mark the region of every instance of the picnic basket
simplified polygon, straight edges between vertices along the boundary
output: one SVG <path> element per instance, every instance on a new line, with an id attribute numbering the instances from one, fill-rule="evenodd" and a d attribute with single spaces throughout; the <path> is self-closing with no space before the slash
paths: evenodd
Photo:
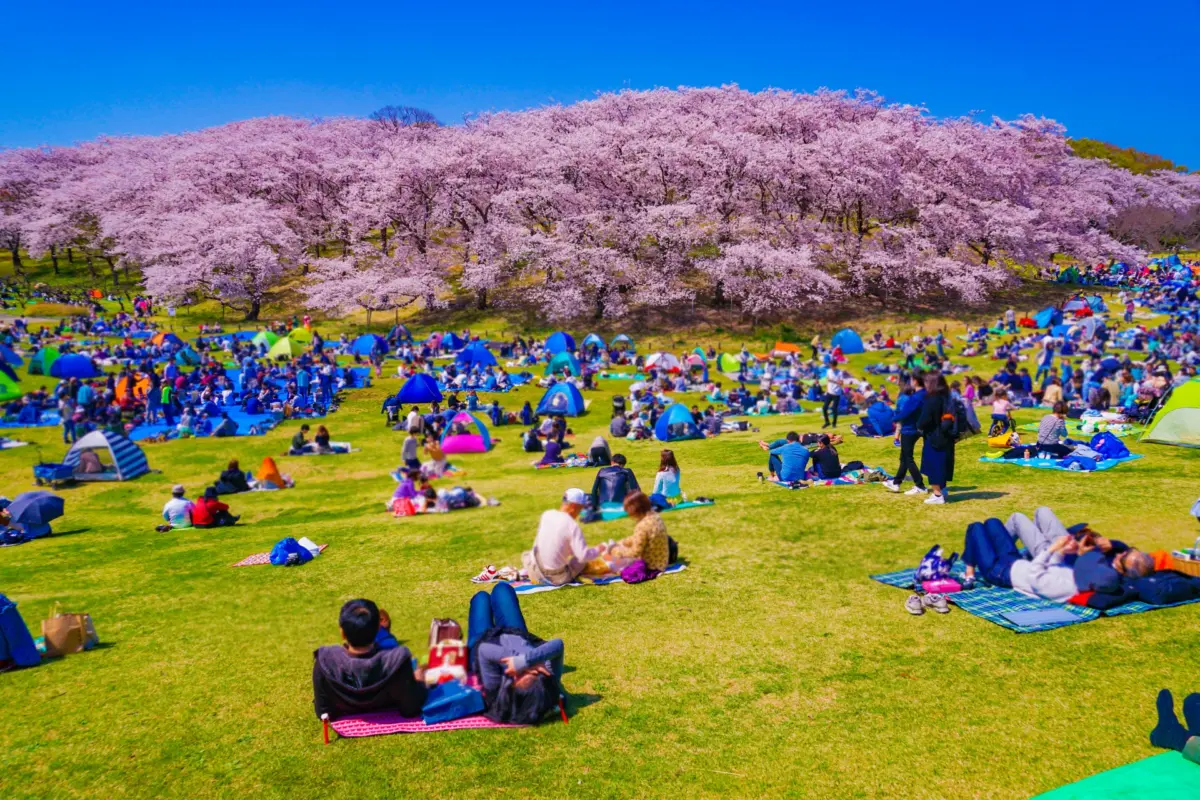
<path id="1" fill-rule="evenodd" d="M 1200 577 L 1200 539 L 1198 537 L 1191 550 L 1177 550 L 1172 552 L 1173 568 L 1175 570 L 1188 575 Z"/>

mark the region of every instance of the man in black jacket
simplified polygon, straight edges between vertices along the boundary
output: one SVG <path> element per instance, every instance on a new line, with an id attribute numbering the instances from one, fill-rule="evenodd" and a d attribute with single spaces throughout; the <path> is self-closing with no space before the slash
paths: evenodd
<path id="1" fill-rule="evenodd" d="M 381 624 L 377 605 L 370 600 L 356 599 L 347 602 L 342 608 L 339 619 L 344 646 L 324 646 L 314 652 L 313 683 L 315 712 L 318 718 L 327 714 L 331 720 L 373 711 L 396 711 L 404 717 L 419 717 L 426 699 L 426 689 L 421 671 L 414 667 L 412 655 L 407 647 L 399 646 L 380 650 L 375 641 Z"/>
<path id="2" fill-rule="evenodd" d="M 631 492 L 640 490 L 636 477 L 631 469 L 626 467 L 626 458 L 621 454 L 616 454 L 612 456 L 612 464 L 599 470 L 596 476 L 591 493 L 592 508 L 597 509 L 603 504 L 622 504 L 626 496 Z"/>

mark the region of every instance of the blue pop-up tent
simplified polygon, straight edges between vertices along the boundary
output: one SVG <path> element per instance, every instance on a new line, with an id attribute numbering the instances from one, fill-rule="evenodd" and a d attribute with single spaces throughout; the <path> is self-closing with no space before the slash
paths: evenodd
<path id="1" fill-rule="evenodd" d="M 481 369 L 490 366 L 496 366 L 498 362 L 490 350 L 481 342 L 476 341 L 467 346 L 457 354 L 455 361 L 462 368 L 469 369 L 477 367 Z"/>
<path id="2" fill-rule="evenodd" d="M 1051 328 L 1062 323 L 1062 313 L 1057 307 L 1046 307 L 1037 313 L 1035 317 L 1035 321 L 1038 328 Z"/>
<path id="3" fill-rule="evenodd" d="M 831 340 L 831 347 L 840 348 L 845 355 L 865 353 L 865 349 L 861 337 L 852 328 L 846 328 L 835 333 Z"/>
<path id="4" fill-rule="evenodd" d="M 462 338 L 451 331 L 447 331 L 441 339 L 441 345 L 443 348 L 456 351 L 462 349 L 467 343 Z"/>
<path id="5" fill-rule="evenodd" d="M 418 373 L 407 379 L 396 396 L 397 401 L 403 405 L 426 404 L 443 401 L 443 396 L 437 385 L 436 381 L 429 375 L 422 373 Z"/>
<path id="6" fill-rule="evenodd" d="M 614 350 L 631 352 L 636 350 L 633 340 L 627 334 L 618 334 L 610 343 L 610 348 Z"/>
<path id="7" fill-rule="evenodd" d="M 547 390 L 536 409 L 536 414 L 543 415 L 577 416 L 584 413 L 585 403 L 578 389 L 571 383 L 557 383 Z"/>
<path id="8" fill-rule="evenodd" d="M 605 342 L 601 337 L 594 333 L 589 333 L 582 342 L 581 347 L 586 350 L 587 348 L 592 347 L 603 349 L 605 346 Z"/>
<path id="9" fill-rule="evenodd" d="M 658 420 L 655 426 L 654 433 L 656 439 L 666 442 L 703 438 L 703 435 L 697 426 L 688 407 L 684 404 L 676 402 L 668 406 Z"/>
<path id="10" fill-rule="evenodd" d="M 63 379 L 77 378 L 82 379 L 97 377 L 100 373 L 88 357 L 76 354 L 67 354 L 59 357 L 51 363 L 49 372 L 51 376 Z"/>
<path id="11" fill-rule="evenodd" d="M 9 365 L 15 367 L 19 367 L 24 365 L 24 360 L 14 351 L 6 345 L 0 344 L 0 360 Z"/>
<path id="12" fill-rule="evenodd" d="M 387 341 L 375 334 L 363 334 L 356 338 L 350 346 L 349 350 L 351 354 L 363 356 L 369 356 L 375 353 L 386 353 L 388 349 Z"/>
<path id="13" fill-rule="evenodd" d="M 556 354 L 562 352 L 574 352 L 575 348 L 575 343 L 573 337 L 569 334 L 560 331 L 552 334 L 546 339 L 545 345 L 545 349 L 551 353 Z"/>

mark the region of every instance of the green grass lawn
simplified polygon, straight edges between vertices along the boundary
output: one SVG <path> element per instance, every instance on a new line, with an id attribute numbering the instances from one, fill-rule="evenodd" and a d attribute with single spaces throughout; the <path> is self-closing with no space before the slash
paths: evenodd
<path id="1" fill-rule="evenodd" d="M 561 590 L 522 600 L 532 631 L 567 642 L 566 688 L 574 697 L 572 722 L 519 731 L 469 731 L 322 743 L 311 703 L 312 650 L 337 640 L 337 611 L 350 597 L 371 597 L 392 614 L 394 632 L 422 656 L 430 617 L 466 618 L 472 576 L 485 564 L 515 564 L 531 542 L 539 516 L 572 484 L 590 488 L 592 469 L 533 471 L 513 426 L 492 431 L 502 442 L 488 455 L 461 457 L 467 484 L 502 501 L 501 507 L 395 521 L 385 511 L 401 437 L 384 427 L 378 404 L 400 381 L 389 378 L 356 393 L 328 423 L 335 439 L 353 441 L 363 452 L 351 456 L 278 459 L 297 481 L 295 490 L 234 497 L 244 523 L 231 530 L 154 533 L 160 509 L 175 482 L 200 490 L 235 456 L 247 469 L 283 452 L 296 422 L 261 437 L 146 445 L 153 474 L 129 483 L 63 489 L 68 509 L 52 537 L 0 552 L 0 585 L 35 629 L 53 602 L 93 615 L 104 648 L 0 676 L 0 797 L 127 797 L 716 796 L 786 795 L 819 798 L 1023 798 L 1154 753 L 1147 741 L 1157 689 L 1200 690 L 1200 608 L 1189 607 L 1098 621 L 1047 633 L 1017 635 L 961 612 L 912 618 L 902 609 L 906 593 L 868 581 L 868 573 L 912 567 L 934 542 L 960 550 L 964 528 L 973 520 L 1049 505 L 1063 517 L 1152 549 L 1189 545 L 1200 530 L 1187 512 L 1200 487 L 1200 463 L 1192 450 L 1133 444 L 1146 458 L 1104 473 L 1080 476 L 977 463 L 986 446 L 979 437 L 960 447 L 952 504 L 933 508 L 874 486 L 785 491 L 754 480 L 765 464 L 755 440 L 820 427 L 819 414 L 761 420 L 763 430 L 675 446 L 688 496 L 716 496 L 717 506 L 664 517 L 690 568 L 644 585 Z M 299 569 L 229 567 L 289 535 L 330 544 L 324 556 Z M 36 449 L 0 451 L 3 494 L 29 490 Z M 587 416 L 572 421 L 580 448 L 606 429 L 610 396 L 627 384 L 606 381 Z M 889 440 L 848 439 L 841 456 L 894 469 L 898 453 Z M 660 444 L 618 444 L 644 483 L 651 480 Z M 63 453 L 59 429 L 18 432 L 56 460 Z M 624 536 L 627 521 L 587 526 L 590 541 Z M 513 409 L 541 392 L 527 388 L 502 399 Z"/>

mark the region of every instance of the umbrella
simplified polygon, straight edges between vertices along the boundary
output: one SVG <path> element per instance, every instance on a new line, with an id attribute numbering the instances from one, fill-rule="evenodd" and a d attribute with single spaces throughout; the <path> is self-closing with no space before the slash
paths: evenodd
<path id="1" fill-rule="evenodd" d="M 64 499 L 47 491 L 41 490 L 22 493 L 10 504 L 7 510 L 11 517 L 12 521 L 24 525 L 44 525 L 64 514 Z"/>

